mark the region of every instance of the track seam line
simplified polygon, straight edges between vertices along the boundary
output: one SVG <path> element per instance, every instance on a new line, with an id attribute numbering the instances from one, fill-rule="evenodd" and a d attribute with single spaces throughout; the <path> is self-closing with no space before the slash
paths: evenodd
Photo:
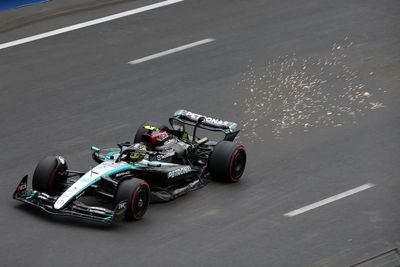
<path id="1" fill-rule="evenodd" d="M 330 197 L 322 200 L 303 207 L 289 212 L 284 214 L 284 216 L 288 217 L 292 217 L 309 211 L 328 204 L 343 198 L 347 197 L 365 190 L 371 188 L 375 186 L 375 184 L 369 183 L 357 187 L 349 190 L 339 194 Z"/>
<path id="2" fill-rule="evenodd" d="M 72 31 L 91 26 L 110 21 L 129 16 L 151 10 L 184 1 L 185 0 L 168 0 L 164 1 L 134 9 L 107 16 L 85 22 L 80 23 L 65 27 L 39 34 L 24 38 L 9 42 L 0 44 L 0 50 L 19 45 L 50 37 Z"/>
<path id="3" fill-rule="evenodd" d="M 208 38 L 202 40 L 184 45 L 174 48 L 160 52 L 150 55 L 141 58 L 128 62 L 128 64 L 138 64 L 147 61 L 155 59 L 161 57 L 179 52 L 185 50 L 198 46 L 212 42 L 216 40 L 217 39 L 212 38 Z"/>

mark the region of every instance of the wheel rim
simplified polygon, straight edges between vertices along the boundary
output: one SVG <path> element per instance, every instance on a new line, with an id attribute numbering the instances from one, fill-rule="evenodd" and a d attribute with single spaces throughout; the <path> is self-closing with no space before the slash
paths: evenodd
<path id="1" fill-rule="evenodd" d="M 246 161 L 246 157 L 242 150 L 239 150 L 234 156 L 234 157 L 232 160 L 231 171 L 231 175 L 232 179 L 236 180 L 240 178 L 244 170 L 245 165 Z"/>
<path id="2" fill-rule="evenodd" d="M 133 209 L 134 217 L 137 219 L 139 219 L 144 216 L 145 213 L 147 209 L 148 199 L 149 199 L 148 192 L 144 187 L 140 188 L 136 195 L 135 200 L 134 198 Z"/>

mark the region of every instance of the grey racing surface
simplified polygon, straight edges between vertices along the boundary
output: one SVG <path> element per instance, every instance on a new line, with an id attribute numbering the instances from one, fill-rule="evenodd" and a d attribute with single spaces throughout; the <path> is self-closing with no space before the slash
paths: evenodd
<path id="1" fill-rule="evenodd" d="M 347 266 L 400 246 L 400 163 L 400 23 L 400 2 L 395 0 L 372 1 L 368 0 L 336 1 L 318 0 L 217 0 L 186 0 L 175 4 L 0 50 L 0 167 L 0 266 Z M 132 141 L 137 127 L 145 120 L 167 122 L 167 118 L 180 108 L 238 123 L 243 130 L 238 141 L 247 147 L 248 163 L 240 182 L 233 184 L 211 183 L 206 187 L 168 203 L 151 205 L 143 220 L 136 222 L 122 222 L 110 227 L 67 218 L 52 217 L 12 200 L 11 195 L 23 175 L 32 173 L 38 161 L 48 155 L 63 155 L 71 169 L 85 171 L 95 164 L 91 159 L 90 146 L 110 147 L 122 141 Z M 0 44 L 151 4 L 157 1 L 118 1 L 114 4 L 62 14 L 27 24 L 5 25 L 0 35 Z M 367 184 L 372 187 L 293 216 L 286 216 L 292 211 Z M 208 38 L 214 41 L 137 64 L 127 64 L 134 60 Z M 8 12 L 0 13 L 1 21 L 7 21 Z M 43 8 L 39 4 L 31 10 Z"/>

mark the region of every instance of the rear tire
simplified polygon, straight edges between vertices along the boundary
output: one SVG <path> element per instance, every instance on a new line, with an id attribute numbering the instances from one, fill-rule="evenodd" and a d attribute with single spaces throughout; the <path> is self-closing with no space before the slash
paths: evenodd
<path id="1" fill-rule="evenodd" d="M 149 205 L 150 195 L 150 190 L 148 184 L 143 180 L 135 178 L 131 178 L 122 181 L 119 185 L 115 196 L 114 205 L 115 206 L 122 201 L 127 200 L 127 209 L 124 217 L 128 220 L 132 220 L 136 221 L 142 219 L 146 212 Z"/>
<path id="2" fill-rule="evenodd" d="M 151 121 L 146 121 L 139 127 L 134 138 L 134 143 L 138 143 L 142 142 L 142 138 L 143 134 L 147 133 L 148 132 L 145 128 L 144 130 L 144 126 L 149 125 L 153 126 L 161 130 L 165 130 L 169 128 L 168 127 L 160 123 Z"/>
<path id="3" fill-rule="evenodd" d="M 208 166 L 211 176 L 216 180 L 224 182 L 233 183 L 238 181 L 242 175 L 244 171 L 246 163 L 246 151 L 244 146 L 228 141 L 220 141 L 215 147 L 210 157 Z"/>
<path id="4" fill-rule="evenodd" d="M 40 161 L 37 166 L 34 172 L 32 182 L 32 186 L 33 190 L 34 190 L 52 195 L 55 195 L 59 191 L 61 182 L 66 179 L 66 175 L 65 171 L 68 169 L 67 164 L 64 159 L 58 156 L 48 156 Z"/>

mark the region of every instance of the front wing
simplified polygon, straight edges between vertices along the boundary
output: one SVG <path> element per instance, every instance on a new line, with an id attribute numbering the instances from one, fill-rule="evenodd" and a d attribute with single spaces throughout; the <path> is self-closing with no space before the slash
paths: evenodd
<path id="1" fill-rule="evenodd" d="M 116 209 L 112 210 L 101 207 L 89 206 L 76 200 L 72 202 L 64 208 L 59 210 L 54 209 L 53 206 L 58 197 L 56 196 L 51 196 L 45 193 L 34 190 L 27 190 L 28 175 L 24 176 L 13 194 L 13 198 L 33 206 L 37 207 L 50 214 L 60 216 L 69 216 L 102 223 L 111 224 L 124 218 L 125 212 L 127 208 L 127 201 L 122 201 L 116 205 Z"/>

